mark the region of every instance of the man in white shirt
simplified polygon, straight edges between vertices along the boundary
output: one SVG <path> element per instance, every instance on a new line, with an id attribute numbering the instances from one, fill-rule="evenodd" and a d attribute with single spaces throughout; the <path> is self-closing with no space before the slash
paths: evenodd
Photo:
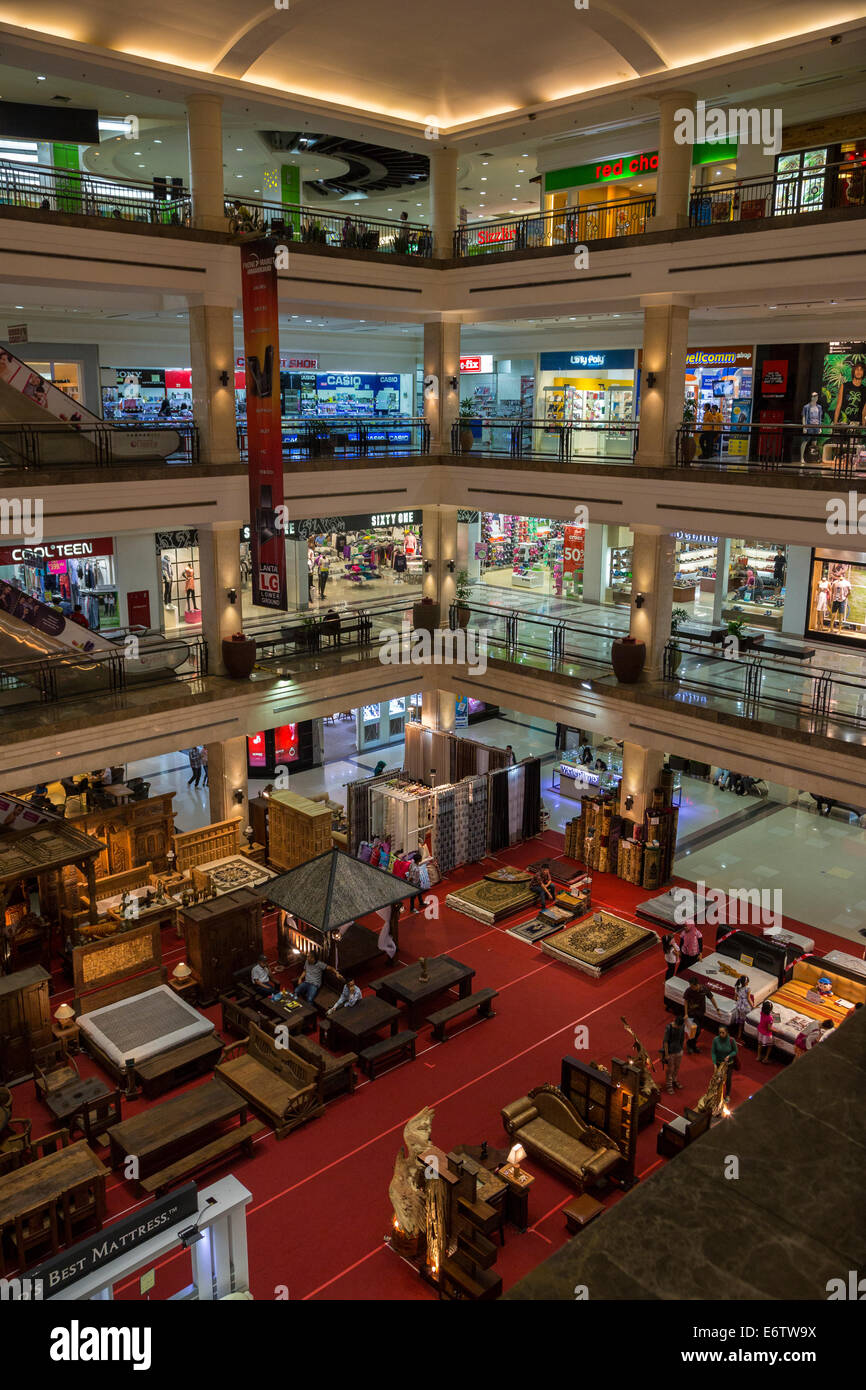
<path id="1" fill-rule="evenodd" d="M 338 1000 L 327 1012 L 327 1017 L 332 1017 L 337 1010 L 343 1007 L 347 1008 L 355 1005 L 360 1002 L 362 996 L 362 992 L 359 986 L 348 978 L 345 982 L 342 992 Z"/>
<path id="2" fill-rule="evenodd" d="M 269 996 L 274 993 L 277 988 L 275 983 L 271 978 L 267 966 L 266 956 L 262 953 L 250 973 L 251 983 L 254 989 L 263 996 Z"/>

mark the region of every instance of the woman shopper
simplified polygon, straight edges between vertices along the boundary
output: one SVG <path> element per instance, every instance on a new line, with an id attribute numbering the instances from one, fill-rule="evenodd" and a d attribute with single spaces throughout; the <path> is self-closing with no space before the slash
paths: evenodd
<path id="1" fill-rule="evenodd" d="M 695 923 L 690 923 L 684 927 L 680 934 L 680 939 L 679 943 L 681 952 L 680 971 L 685 972 L 696 962 L 701 959 L 702 949 L 702 935 Z"/>
<path id="2" fill-rule="evenodd" d="M 735 984 L 737 1041 L 742 1042 L 746 1017 L 755 1004 L 754 997 L 749 988 L 748 976 L 740 975 Z"/>
<path id="3" fill-rule="evenodd" d="M 730 1097 L 733 1071 L 738 1068 L 738 1049 L 736 1041 L 729 1035 L 726 1026 L 720 1025 L 717 1036 L 713 1040 L 711 1048 L 711 1058 L 714 1069 L 727 1059 L 728 1063 L 725 1075 L 724 1094 L 726 1099 Z"/>
<path id="4" fill-rule="evenodd" d="M 769 1062 L 773 1044 L 773 1020 L 772 1005 L 768 999 L 762 1003 L 757 1028 L 757 1057 L 760 1064 Z"/>
<path id="5" fill-rule="evenodd" d="M 662 938 L 666 968 L 665 981 L 677 973 L 681 954 L 679 944 L 675 935 L 669 935 Z"/>

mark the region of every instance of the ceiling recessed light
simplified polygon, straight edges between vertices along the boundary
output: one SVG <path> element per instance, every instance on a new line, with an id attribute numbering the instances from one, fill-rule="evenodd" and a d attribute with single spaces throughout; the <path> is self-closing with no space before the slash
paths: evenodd
<path id="1" fill-rule="evenodd" d="M 37 82 L 43 82 L 47 80 L 45 75 L 37 75 L 36 78 Z"/>
<path id="2" fill-rule="evenodd" d="M 236 152 L 243 152 L 243 147 L 236 147 Z"/>
<path id="3" fill-rule="evenodd" d="M 161 144 L 163 143 L 161 139 L 154 139 L 153 143 L 156 144 Z"/>

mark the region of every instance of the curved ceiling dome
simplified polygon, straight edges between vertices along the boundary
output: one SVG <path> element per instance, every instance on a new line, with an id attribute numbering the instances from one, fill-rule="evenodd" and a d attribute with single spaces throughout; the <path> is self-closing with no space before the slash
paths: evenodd
<path id="1" fill-rule="evenodd" d="M 303 132 L 261 131 L 259 136 L 274 154 L 291 154 L 307 160 L 318 158 L 343 161 L 346 172 L 304 182 L 306 189 L 317 196 L 361 194 L 365 195 L 420 186 L 429 179 L 429 160 L 420 155 L 336 136 Z"/>

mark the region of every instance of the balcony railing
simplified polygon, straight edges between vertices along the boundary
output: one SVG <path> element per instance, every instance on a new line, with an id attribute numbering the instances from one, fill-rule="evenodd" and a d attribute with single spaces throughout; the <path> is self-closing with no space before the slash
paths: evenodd
<path id="1" fill-rule="evenodd" d="M 0 668 L 0 707 L 8 712 L 33 703 L 55 704 L 95 695 L 121 695 L 126 689 L 159 686 L 168 686 L 201 679 L 208 674 L 208 650 L 204 637 L 168 639 L 157 635 L 143 635 L 139 638 L 138 655 L 134 658 L 127 655 L 126 639 L 120 636 L 116 650 L 84 653 L 71 648 L 67 654 L 26 657 L 4 656 Z"/>
<path id="2" fill-rule="evenodd" d="M 574 422 L 562 425 L 547 421 L 469 418 L 455 421 L 451 427 L 451 451 L 456 454 L 478 453 L 503 455 L 513 458 L 556 459 L 563 463 L 575 459 L 603 459 L 611 462 L 632 463 L 637 446 L 637 427 L 634 423 Z"/>
<path id="3" fill-rule="evenodd" d="M 0 160 L 0 205 L 29 208 L 51 215 L 76 215 L 107 220 L 123 220 L 170 226 L 189 226 L 191 218 L 191 199 L 189 190 L 183 187 L 167 188 L 165 197 L 156 196 L 153 183 L 106 179 L 88 173 L 40 165 L 22 165 L 16 162 Z"/>
<path id="4" fill-rule="evenodd" d="M 283 457 L 300 459 L 355 458 L 373 459 L 386 457 L 429 454 L 430 448 L 430 429 L 427 421 L 419 417 L 384 417 L 377 419 L 350 417 L 284 419 L 282 423 Z M 238 447 L 242 459 L 248 458 L 248 430 L 246 425 L 239 425 L 237 431 Z"/>
<path id="5" fill-rule="evenodd" d="M 798 214 L 850 208 L 863 208 L 863 181 L 851 182 L 857 166 L 847 160 L 838 163 L 738 180 L 694 190 L 690 198 L 689 223 L 693 227 L 770 218 L 777 219 Z"/>
<path id="6" fill-rule="evenodd" d="M 307 206 L 246 199 L 242 201 L 226 198 L 226 215 L 234 231 L 239 233 L 256 232 L 270 235 L 286 243 L 316 244 L 334 250 L 356 250 L 395 254 L 428 260 L 432 255 L 432 235 L 430 228 L 421 224 L 364 217 Z"/>
<path id="7" fill-rule="evenodd" d="M 840 477 L 848 477 L 866 468 L 866 427 L 850 424 L 823 425 L 815 432 L 807 431 L 800 422 L 746 422 L 718 427 L 699 423 L 680 426 L 676 436 L 676 463 L 678 467 L 694 467 L 734 469 L 749 465 L 761 470 Z"/>
<path id="8" fill-rule="evenodd" d="M 32 469 L 86 464 L 97 467 L 130 466 L 154 462 L 193 463 L 199 460 L 199 434 L 197 426 L 191 422 L 168 426 L 135 423 L 99 424 L 71 424 L 50 420 L 38 423 L 0 422 L 0 467 Z"/>
<path id="9" fill-rule="evenodd" d="M 453 238 L 453 253 L 455 258 L 462 259 L 480 255 L 547 247 L 558 247 L 564 250 L 595 241 L 638 235 L 647 231 L 647 225 L 655 210 L 655 197 L 649 196 L 631 200 L 546 211 L 508 219 L 465 225 L 455 230 Z"/>

